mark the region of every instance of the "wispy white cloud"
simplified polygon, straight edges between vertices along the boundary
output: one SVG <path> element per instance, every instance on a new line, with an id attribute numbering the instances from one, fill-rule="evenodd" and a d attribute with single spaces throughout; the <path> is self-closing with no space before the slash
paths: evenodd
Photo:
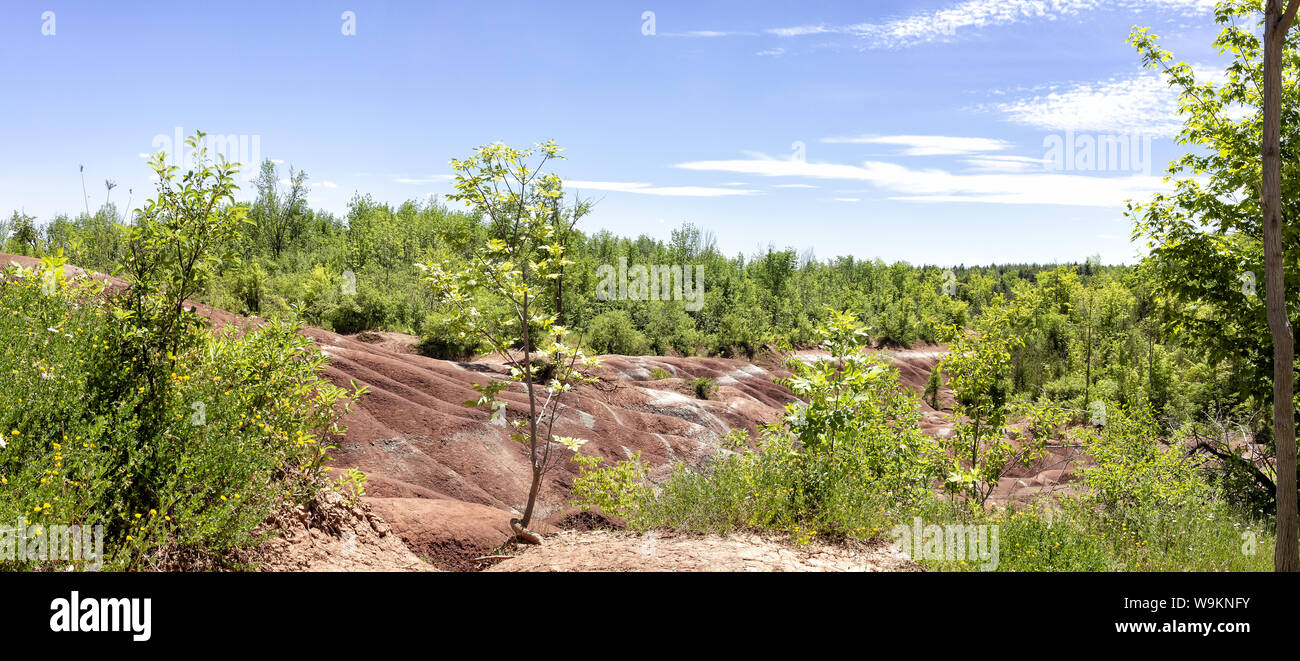
<path id="1" fill-rule="evenodd" d="M 439 174 L 423 178 L 397 177 L 392 180 L 396 183 L 407 184 L 421 184 L 438 183 L 452 180 L 454 176 L 449 174 Z"/>
<path id="2" fill-rule="evenodd" d="M 767 32 L 784 37 L 793 37 L 836 32 L 842 30 L 822 25 L 808 25 L 806 26 L 800 26 L 768 29 Z"/>
<path id="3" fill-rule="evenodd" d="M 736 36 L 756 36 L 752 32 L 738 32 L 707 30 L 691 30 L 693 31 L 663 33 L 663 36 L 669 37 L 690 38 L 714 38 Z"/>
<path id="4" fill-rule="evenodd" d="M 816 179 L 866 182 L 893 195 L 890 199 L 923 202 L 971 202 L 1005 204 L 1031 204 L 1096 207 L 1121 207 L 1126 200 L 1143 197 L 1167 189 L 1161 177 L 1134 174 L 1122 176 L 1091 176 L 1055 173 L 1008 174 L 957 174 L 939 169 L 916 169 L 885 162 L 868 161 L 858 165 L 807 162 L 791 159 L 763 158 L 685 162 L 675 167 L 696 171 L 729 172 L 754 176 L 797 177 Z"/>
<path id="5" fill-rule="evenodd" d="M 1128 1 L 1119 3 L 1127 8 L 1158 8 L 1163 10 L 1205 13 L 1213 11 L 1218 0 L 1126 0 Z"/>
<path id="6" fill-rule="evenodd" d="M 779 57 L 785 53 L 785 49 L 778 47 L 779 48 L 774 48 L 762 50 L 757 52 L 756 55 L 761 56 L 768 56 Z"/>
<path id="7" fill-rule="evenodd" d="M 1003 155 L 982 155 L 962 160 L 971 170 L 979 172 L 989 172 L 1010 173 L 1025 172 L 1041 170 L 1048 164 L 1045 159 L 1021 156 Z"/>
<path id="8" fill-rule="evenodd" d="M 1171 137 L 1178 133 L 1182 125 L 1178 112 L 1178 97 L 1159 74 L 1148 72 L 1091 83 L 1076 83 L 1038 94 L 986 105 L 981 108 L 1003 113 L 1009 121 L 1026 126 L 1052 131 L 1086 131 L 1108 133 L 1137 133 L 1159 137 Z"/>
<path id="9" fill-rule="evenodd" d="M 839 144 L 878 144 L 904 147 L 904 154 L 911 156 L 965 155 L 1004 150 L 1010 147 L 1010 143 L 1001 140 L 984 138 L 912 135 L 888 136 L 834 137 L 821 139 L 822 143 Z"/>
<path id="10" fill-rule="evenodd" d="M 818 186 L 807 184 L 794 183 L 796 184 L 776 184 L 771 187 L 776 188 L 804 189 L 814 189 L 818 188 Z"/>
<path id="11" fill-rule="evenodd" d="M 570 188 L 618 192 L 661 196 L 684 197 L 714 197 L 737 196 L 757 194 L 758 190 L 750 189 L 692 186 L 655 186 L 649 183 L 635 182 L 613 182 L 565 180 L 564 186 Z"/>
<path id="12" fill-rule="evenodd" d="M 1184 13 L 1203 13 L 1213 10 L 1215 0 L 967 0 L 944 9 L 921 12 L 884 21 L 842 25 L 817 24 L 781 27 L 766 30 L 770 34 L 788 38 L 824 34 L 843 34 L 860 38 L 865 48 L 901 48 L 930 43 L 950 41 L 963 32 L 984 28 L 1010 25 L 1033 20 L 1053 21 L 1091 11 L 1109 8 L 1131 11 L 1146 11 L 1153 10 Z"/>

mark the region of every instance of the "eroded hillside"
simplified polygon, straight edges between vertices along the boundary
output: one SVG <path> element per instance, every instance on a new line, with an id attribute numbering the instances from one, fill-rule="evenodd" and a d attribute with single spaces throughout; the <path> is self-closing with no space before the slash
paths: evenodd
<path id="1" fill-rule="evenodd" d="M 475 569 L 474 559 L 498 548 L 512 536 L 508 523 L 522 508 L 531 477 L 526 450 L 509 438 L 506 424 L 493 424 L 484 411 L 463 404 L 479 395 L 471 385 L 503 377 L 507 371 L 498 357 L 462 363 L 427 358 L 414 353 L 415 337 L 386 331 L 344 335 L 316 328 L 302 330 L 331 359 L 325 375 L 337 385 L 361 384 L 369 389 L 345 420 L 347 431 L 334 454 L 337 472 L 355 466 L 369 475 L 363 505 L 384 536 L 394 532 L 414 555 L 442 569 Z M 733 427 L 756 431 L 760 425 L 776 421 L 793 395 L 773 380 L 788 374 L 770 354 L 757 365 L 746 361 L 717 358 L 606 356 L 595 374 L 600 380 L 568 395 L 556 425 L 556 433 L 589 440 L 582 451 L 616 461 L 639 455 L 653 480 L 662 479 L 677 461 L 699 469 L 721 450 L 718 439 Z M 994 500 L 1026 498 L 1071 482 L 1078 449 L 1061 445 L 1031 467 L 1015 470 L 998 486 Z M 574 510 L 568 506 L 569 490 L 578 468 L 559 447 L 560 455 L 544 481 L 536 516 L 542 531 L 562 526 Z M 901 384 L 918 394 L 946 348 L 937 344 L 902 350 L 883 350 L 899 370 Z M 945 388 L 940 391 L 938 411 L 921 401 L 922 430 L 937 437 L 952 433 L 952 394 Z M 216 327 L 244 327 L 258 321 L 198 303 L 194 307 Z M 526 415 L 527 395 L 518 384 L 500 395 L 512 417 Z M 696 396 L 689 383 L 700 376 L 712 379 L 717 387 L 708 400 Z M 5 255 L 0 258 L 32 268 L 38 259 Z M 825 353 L 801 350 L 797 357 L 813 361 Z M 390 563 L 399 568 L 411 562 L 406 555 Z M 118 288 L 125 282 L 93 273 Z M 348 568 L 348 562 L 329 562 L 329 568 Z M 83 271 L 67 267 L 69 276 Z M 310 561 L 299 568 L 316 568 Z"/>

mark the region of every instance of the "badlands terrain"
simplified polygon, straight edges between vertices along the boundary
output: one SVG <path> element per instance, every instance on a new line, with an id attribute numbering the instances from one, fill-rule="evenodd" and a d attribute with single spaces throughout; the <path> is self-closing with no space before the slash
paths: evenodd
<path id="1" fill-rule="evenodd" d="M 576 463 L 560 462 L 545 477 L 533 528 L 549 536 L 543 547 L 505 547 L 513 536 L 508 522 L 522 510 L 530 478 L 527 455 L 502 426 L 491 424 L 486 412 L 462 404 L 479 396 L 470 386 L 506 374 L 500 358 L 486 357 L 463 363 L 428 358 L 414 353 L 415 336 L 369 331 L 347 336 L 314 327 L 303 330 L 331 360 L 325 376 L 342 387 L 355 382 L 369 389 L 345 420 L 346 436 L 336 440 L 335 475 L 355 466 L 369 476 L 360 506 L 350 507 L 338 497 L 316 504 L 315 511 L 273 522 L 283 533 L 247 557 L 266 570 L 523 570 L 909 570 L 917 567 L 885 542 L 837 548 L 820 543 L 796 548 L 777 536 L 747 534 L 724 538 L 663 532 L 647 537 L 598 529 L 603 520 L 569 505 L 569 490 L 577 471 Z M 776 420 L 793 395 L 772 380 L 787 375 L 779 355 L 764 352 L 752 362 L 724 358 L 607 356 L 595 373 L 600 382 L 579 388 L 561 411 L 555 433 L 589 440 L 582 451 L 617 462 L 639 453 L 652 481 L 664 479 L 677 461 L 701 469 L 720 451 L 719 438 L 732 428 L 756 429 Z M 1048 456 L 1002 480 L 992 499 L 1003 502 L 1062 487 L 1071 482 L 1079 448 L 1053 445 Z M 879 349 L 897 366 L 902 384 L 919 395 L 930 372 L 945 353 L 942 345 Z M 934 436 L 952 433 L 952 394 L 944 388 L 936 411 L 922 400 L 923 429 Z M 232 324 L 241 328 L 258 321 L 196 303 L 194 307 L 216 327 Z M 718 387 L 710 400 L 696 398 L 689 384 L 697 377 L 711 377 Z M 528 406 L 522 387 L 502 393 L 511 414 Z M 11 261 L 31 268 L 39 259 L 0 254 L 0 264 Z M 807 349 L 796 356 L 811 361 L 824 353 Z M 93 273 L 119 287 L 121 280 Z M 69 277 L 83 271 L 66 266 Z"/>

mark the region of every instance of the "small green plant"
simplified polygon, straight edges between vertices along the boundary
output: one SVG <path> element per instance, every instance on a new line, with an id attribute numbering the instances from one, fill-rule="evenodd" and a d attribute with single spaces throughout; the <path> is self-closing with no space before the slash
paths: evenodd
<path id="1" fill-rule="evenodd" d="M 580 506 L 585 512 L 595 507 L 605 514 L 628 519 L 636 512 L 649 493 L 646 481 L 646 471 L 640 460 L 641 452 L 636 452 L 629 461 L 621 461 L 609 466 L 601 467 L 604 458 L 574 453 L 572 460 L 579 465 L 579 475 L 573 482 L 571 506 Z"/>
<path id="2" fill-rule="evenodd" d="M 1084 498 L 1107 511 L 1117 515 L 1148 511 L 1154 513 L 1197 507 L 1208 503 L 1214 495 L 1211 486 L 1197 466 L 1179 447 L 1164 447 L 1155 434 L 1156 426 L 1149 408 L 1145 402 L 1129 406 L 1107 402 L 1106 424 L 1098 428 L 1080 427 L 1075 433 L 1094 463 L 1081 469 L 1083 479 L 1090 492 Z"/>
<path id="3" fill-rule="evenodd" d="M 711 399 L 716 391 L 716 383 L 712 378 L 706 377 L 697 377 L 692 382 L 692 389 L 698 399 Z"/>
<path id="4" fill-rule="evenodd" d="M 651 369 L 651 376 L 653 380 L 659 380 L 671 378 L 672 374 L 663 368 L 655 367 Z"/>
<path id="5" fill-rule="evenodd" d="M 938 397 L 942 384 L 942 371 L 940 366 L 936 365 L 930 372 L 924 387 L 924 396 L 932 409 L 939 410 L 939 405 Z"/>
<path id="6" fill-rule="evenodd" d="M 356 504 L 365 493 L 365 486 L 368 479 L 367 474 L 354 467 L 350 467 L 344 475 L 339 478 L 340 486 L 351 504 Z"/>
<path id="7" fill-rule="evenodd" d="M 1069 420 L 1070 414 L 1067 410 L 1050 402 L 1028 402 L 1012 407 L 1017 413 L 1023 415 L 1028 422 L 1028 430 L 1031 435 L 1031 439 L 1045 441 L 1053 439 L 1059 431 Z"/>
<path id="8" fill-rule="evenodd" d="M 777 382 L 788 387 L 801 401 L 788 405 L 783 424 L 804 451 L 806 460 L 827 457 L 829 461 L 840 462 L 874 482 L 873 488 L 905 502 L 928 490 L 934 467 L 934 443 L 919 430 L 919 404 L 914 395 L 900 386 L 897 371 L 885 358 L 863 354 L 868 338 L 866 329 L 851 312 L 834 312 L 829 321 L 817 331 L 822 339 L 820 346 L 832 356 L 810 363 L 798 360 L 786 361 L 793 375 Z"/>

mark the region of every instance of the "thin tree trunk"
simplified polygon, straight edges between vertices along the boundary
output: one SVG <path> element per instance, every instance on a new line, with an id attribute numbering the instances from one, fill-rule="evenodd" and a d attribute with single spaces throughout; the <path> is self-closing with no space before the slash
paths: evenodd
<path id="1" fill-rule="evenodd" d="M 1087 307 L 1086 354 L 1085 375 L 1085 410 L 1091 410 L 1091 401 L 1090 397 L 1091 389 L 1091 370 L 1092 362 L 1093 310 L 1092 293 L 1090 289 L 1085 291 L 1086 295 Z"/>
<path id="2" fill-rule="evenodd" d="M 1261 196 L 1266 273 L 1266 308 L 1274 349 L 1274 437 L 1276 445 L 1277 500 L 1277 528 L 1275 554 L 1275 572 L 1300 571 L 1300 543 L 1297 507 L 1295 417 L 1293 397 L 1294 383 L 1294 350 L 1292 330 L 1286 306 L 1283 265 L 1281 214 L 1281 166 L 1280 139 L 1282 76 L 1282 59 L 1286 35 L 1300 0 L 1290 0 L 1285 13 L 1280 0 L 1269 0 L 1265 14 L 1264 47 L 1264 91 L 1262 145 L 1262 177 Z"/>
<path id="3" fill-rule="evenodd" d="M 563 261 L 561 257 L 561 263 L 558 270 L 559 276 L 555 281 L 555 287 L 556 325 L 564 327 L 563 289 L 564 271 Z M 558 243 L 566 248 L 568 243 L 567 232 L 563 227 L 564 222 L 559 210 L 559 200 L 552 200 L 552 217 Z"/>
<path id="4" fill-rule="evenodd" d="M 529 320 L 530 320 L 528 294 L 524 292 L 522 310 L 524 355 L 525 383 L 529 401 L 530 463 L 533 473 L 526 507 L 520 522 L 521 527 L 527 528 L 531 520 L 540 486 L 542 467 L 538 460 L 538 440 L 536 402 L 533 385 L 532 373 Z"/>
<path id="5" fill-rule="evenodd" d="M 1154 342 L 1155 340 L 1154 333 L 1148 333 L 1148 340 L 1148 399 L 1151 399 L 1154 393 Z"/>

